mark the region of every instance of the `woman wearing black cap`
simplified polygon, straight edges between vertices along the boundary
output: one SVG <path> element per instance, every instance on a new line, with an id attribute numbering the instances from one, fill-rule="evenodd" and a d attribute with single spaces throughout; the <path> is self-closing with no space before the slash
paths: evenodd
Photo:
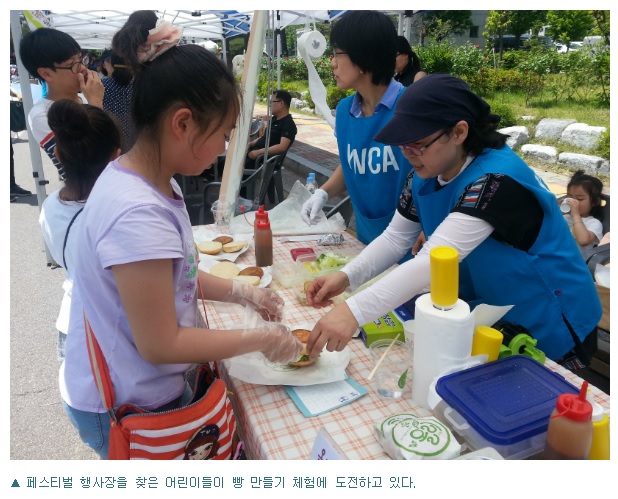
<path id="1" fill-rule="evenodd" d="M 411 47 L 407 39 L 403 36 L 398 36 L 397 41 L 397 53 L 395 69 L 396 73 L 394 79 L 406 87 L 407 87 L 419 79 L 427 75 L 427 73 L 421 70 L 421 65 L 418 57 Z"/>
<path id="2" fill-rule="evenodd" d="M 572 370 L 587 366 L 596 348 L 596 327 L 602 312 L 594 283 L 560 211 L 554 195 L 528 165 L 505 144 L 507 137 L 497 131 L 499 117 L 491 114 L 489 105 L 473 93 L 464 81 L 446 74 L 432 74 L 411 85 L 400 99 L 393 118 L 376 136 L 376 140 L 400 147 L 414 168 L 402 192 L 396 212 L 387 230 L 341 271 L 315 280 L 307 293 L 308 302 L 317 307 L 325 306 L 349 285 L 354 289 L 388 268 L 407 252 L 421 230 L 425 232 L 428 240 L 414 259 L 401 265 L 372 286 L 336 306 L 317 323 L 308 342 L 311 357 L 315 357 L 325 345 L 329 351 L 343 349 L 359 325 L 372 321 L 412 298 L 430 283 L 429 251 L 435 246 L 449 246 L 458 250 L 460 261 L 460 298 L 473 307 L 479 303 L 514 306 L 503 319 L 525 327 L 538 342 L 537 346 L 550 358 Z"/>

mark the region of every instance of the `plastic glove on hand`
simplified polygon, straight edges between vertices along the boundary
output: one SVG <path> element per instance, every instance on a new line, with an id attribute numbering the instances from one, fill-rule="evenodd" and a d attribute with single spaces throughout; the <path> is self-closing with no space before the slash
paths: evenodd
<path id="1" fill-rule="evenodd" d="M 264 288 L 258 288 L 242 282 L 236 281 L 232 281 L 232 286 L 229 299 L 230 302 L 237 303 L 246 306 L 250 306 L 256 310 L 265 321 L 274 322 L 281 322 L 283 315 L 284 301 L 275 291 Z"/>
<path id="2" fill-rule="evenodd" d="M 322 210 L 328 199 L 328 193 L 322 189 L 317 189 L 307 201 L 303 205 L 301 209 L 301 217 L 306 224 L 310 225 L 318 222 L 322 213 Z"/>
<path id="3" fill-rule="evenodd" d="M 251 330 L 246 330 L 245 334 L 260 334 L 260 342 L 262 346 L 261 350 L 264 355 L 269 361 L 284 364 L 297 359 L 304 345 L 291 333 L 289 328 L 281 323 L 270 322 L 264 323 L 256 328 Z"/>

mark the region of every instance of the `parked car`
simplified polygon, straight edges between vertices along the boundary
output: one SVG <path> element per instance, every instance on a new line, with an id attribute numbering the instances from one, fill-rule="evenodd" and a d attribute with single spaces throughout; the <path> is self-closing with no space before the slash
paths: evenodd
<path id="1" fill-rule="evenodd" d="M 516 45 L 516 40 L 515 35 L 503 35 L 502 40 L 502 47 L 503 51 L 510 50 L 530 50 L 530 42 L 537 42 L 542 46 L 549 48 L 553 48 L 555 45 L 549 37 L 545 36 L 531 36 L 527 34 L 524 34 L 520 36 L 518 45 Z M 495 52 L 500 50 L 500 38 L 497 37 L 492 40 Z"/>
<path id="2" fill-rule="evenodd" d="M 583 42 L 581 41 L 572 41 L 568 47 L 567 46 L 566 44 L 556 44 L 558 54 L 559 53 L 566 53 L 570 51 L 576 51 L 580 50 L 583 46 Z"/>

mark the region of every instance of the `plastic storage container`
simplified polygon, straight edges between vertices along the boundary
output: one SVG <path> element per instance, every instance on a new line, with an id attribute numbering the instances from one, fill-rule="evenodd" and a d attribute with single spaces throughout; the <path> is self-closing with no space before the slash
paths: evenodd
<path id="1" fill-rule="evenodd" d="M 288 276 L 287 280 L 283 275 L 282 277 L 289 285 L 285 287 L 292 288 L 300 304 L 305 305 L 309 305 L 306 299 L 304 288 L 305 283 L 312 281 L 318 277 L 342 269 L 345 263 L 328 268 L 320 269 L 315 262 L 324 254 L 336 254 L 349 260 L 356 255 L 350 251 L 343 250 L 333 251 L 321 251 L 316 250 L 313 254 L 302 254 L 297 256 L 294 266 L 294 272 L 293 276 Z M 339 303 L 346 298 L 339 294 L 338 296 L 333 298 L 333 303 Z M 280 270 L 287 270 L 284 265 Z"/>
<path id="2" fill-rule="evenodd" d="M 442 399 L 434 410 L 435 414 L 451 427 L 464 441 L 471 451 L 490 446 L 495 449 L 506 459 L 524 459 L 541 453 L 544 448 L 550 415 L 555 407 L 558 396 L 565 393 L 578 394 L 579 390 L 557 374 L 530 358 L 517 355 L 448 375 L 439 379 L 435 389 Z"/>

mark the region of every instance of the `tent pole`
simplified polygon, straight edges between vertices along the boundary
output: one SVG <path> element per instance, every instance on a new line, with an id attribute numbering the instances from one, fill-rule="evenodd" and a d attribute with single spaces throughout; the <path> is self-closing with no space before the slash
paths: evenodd
<path id="1" fill-rule="evenodd" d="M 224 36 L 222 39 L 222 58 L 227 67 L 229 67 L 228 62 L 226 46 L 226 40 Z"/>
<path id="2" fill-rule="evenodd" d="M 265 37 L 268 11 L 259 10 L 254 12 L 241 82 L 244 104 L 238 119 L 237 126 L 232 133 L 226 157 L 219 198 L 223 202 L 230 202 L 235 208 L 237 201 L 243 172 L 250 126 L 255 101 L 258 76 L 260 69 L 261 56 Z"/>
<path id="3" fill-rule="evenodd" d="M 10 10 L 11 32 L 15 49 L 16 60 L 18 68 L 20 85 L 26 118 L 33 106 L 33 101 L 29 78 L 29 74 L 22 61 L 20 55 L 19 50 L 21 39 L 21 28 L 20 19 L 21 11 Z M 45 180 L 41 156 L 41 150 L 38 143 L 33 137 L 27 119 L 26 121 L 27 125 L 28 141 L 33 171 L 33 177 L 35 181 L 39 212 L 43 202 L 47 197 L 45 185 L 49 182 Z M 48 267 L 56 264 L 47 247 L 44 243 Z"/>
<path id="4" fill-rule="evenodd" d="M 411 26 L 412 16 L 410 15 L 406 15 L 405 20 L 405 36 L 408 40 L 409 42 L 411 39 Z"/>
<path id="5" fill-rule="evenodd" d="M 281 76 L 280 78 L 281 72 L 281 20 L 280 11 L 278 10 L 276 11 L 277 19 L 276 39 L 277 53 L 277 85 L 278 83 L 277 89 L 281 91 Z"/>

